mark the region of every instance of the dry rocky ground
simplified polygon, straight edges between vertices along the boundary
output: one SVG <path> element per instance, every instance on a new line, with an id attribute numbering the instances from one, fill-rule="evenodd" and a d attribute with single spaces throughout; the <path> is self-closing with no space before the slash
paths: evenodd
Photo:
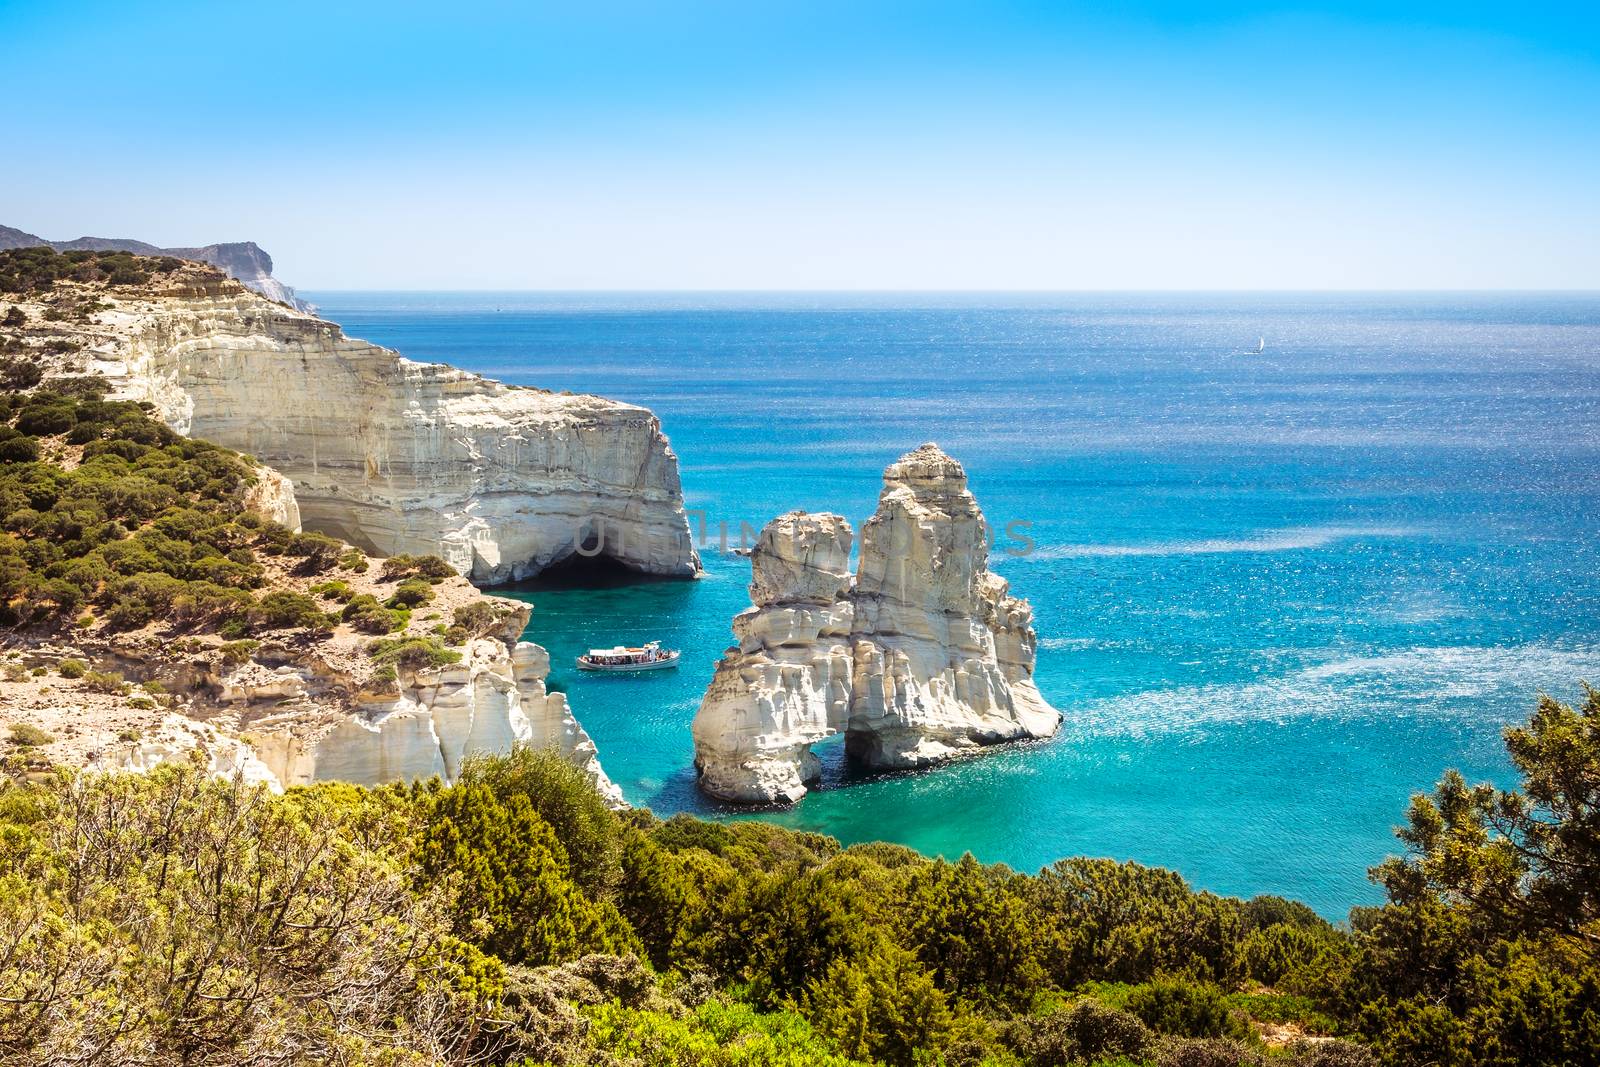
<path id="1" fill-rule="evenodd" d="M 214 633 L 190 634 L 162 619 L 135 631 L 114 632 L 102 620 L 85 620 L 50 634 L 6 634 L 0 637 L 0 722 L 8 733 L 37 738 L 40 729 L 51 739 L 42 743 L 5 743 L 11 760 L 35 771 L 56 764 L 92 765 L 172 728 L 174 712 L 201 725 L 200 735 L 247 736 L 253 727 L 291 725 L 311 731 L 358 708 L 362 695 L 378 696 L 394 689 L 368 651 L 378 637 L 340 621 L 322 636 L 291 630 L 264 633 L 246 642 L 231 641 Z M 304 593 L 333 581 L 345 584 L 349 597 L 369 593 L 382 603 L 393 595 L 401 579 L 383 579 L 383 561 L 357 552 L 358 568 L 336 566 L 321 575 L 302 574 L 303 559 L 263 556 L 266 575 L 261 591 L 288 590 Z M 487 601 L 503 606 L 508 629 L 519 629 L 525 608 L 487 597 L 462 577 L 445 577 L 431 586 L 434 599 L 412 611 L 405 627 L 380 639 L 440 637 L 461 607 Z M 75 662 L 86 668 L 80 678 L 63 677 L 61 666 Z M 320 604 L 336 617 L 342 600 L 319 594 Z M 119 678 L 123 689 L 107 692 L 105 674 Z M 304 686 L 301 671 L 309 667 L 318 684 Z"/>

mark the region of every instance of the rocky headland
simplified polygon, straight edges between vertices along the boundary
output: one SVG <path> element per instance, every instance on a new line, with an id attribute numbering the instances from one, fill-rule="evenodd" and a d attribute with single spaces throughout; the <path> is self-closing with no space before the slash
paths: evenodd
<path id="1" fill-rule="evenodd" d="M 148 257 L 167 256 L 201 262 L 217 267 L 249 288 L 270 299 L 301 311 L 312 312 L 314 307 L 296 295 L 295 290 L 273 276 L 273 262 L 270 256 L 253 241 L 217 243 L 195 247 L 161 248 L 142 241 L 123 238 L 82 237 L 64 241 L 51 241 L 12 227 L 0 225 L 0 250 L 45 246 L 59 252 L 76 251 L 124 251 Z"/>
<path id="2" fill-rule="evenodd" d="M 0 651 L 0 711 L 24 768 L 63 764 L 138 769 L 179 757 L 280 787 L 332 778 L 366 784 L 439 776 L 451 782 L 471 753 L 552 746 L 586 771 L 610 803 L 623 802 L 562 694 L 548 691 L 546 650 L 520 639 L 530 608 L 483 594 L 473 585 L 522 577 L 577 554 L 606 556 L 642 572 L 689 577 L 698 572 L 671 450 L 650 411 L 600 398 L 515 388 L 344 337 L 338 326 L 265 298 L 206 264 L 125 254 L 29 248 L 0 253 Z"/>
<path id="3" fill-rule="evenodd" d="M 148 402 L 174 430 L 254 455 L 293 481 L 303 526 L 343 539 L 372 554 L 434 553 L 480 585 L 526 578 L 578 554 L 607 558 L 646 574 L 692 578 L 700 569 L 683 504 L 676 457 L 650 410 L 600 397 L 510 386 L 441 364 L 419 363 L 376 345 L 346 337 L 338 325 L 264 298 L 218 272 L 185 269 L 136 285 L 101 285 L 64 279 L 15 303 L 51 372 L 102 374 L 117 396 Z"/>
<path id="4" fill-rule="evenodd" d="M 1054 735 L 1062 719 L 1034 684 L 1035 641 L 1031 608 L 988 568 L 987 528 L 959 463 L 929 443 L 887 467 L 877 510 L 863 527 L 858 570 L 848 570 L 854 532 L 840 515 L 791 512 L 766 525 L 751 554 L 751 606 L 732 621 L 738 643 L 721 658 L 692 726 L 701 788 L 719 799 L 750 804 L 794 803 L 821 769 L 810 745 L 843 732 L 849 756 L 874 769 L 918 768 L 995 743 Z"/>

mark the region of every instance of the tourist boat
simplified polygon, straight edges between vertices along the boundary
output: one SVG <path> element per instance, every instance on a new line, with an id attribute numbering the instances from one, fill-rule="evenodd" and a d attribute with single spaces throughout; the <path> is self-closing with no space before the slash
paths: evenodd
<path id="1" fill-rule="evenodd" d="M 652 641 L 641 647 L 618 646 L 607 649 L 592 649 L 587 653 L 578 657 L 576 661 L 579 669 L 604 672 L 625 672 L 662 669 L 676 666 L 680 657 L 680 651 L 661 648 L 660 642 Z"/>

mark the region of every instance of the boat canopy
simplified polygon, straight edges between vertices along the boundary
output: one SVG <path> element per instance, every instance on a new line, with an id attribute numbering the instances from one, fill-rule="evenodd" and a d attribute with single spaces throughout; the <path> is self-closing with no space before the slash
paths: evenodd
<path id="1" fill-rule="evenodd" d="M 632 655 L 641 655 L 656 651 L 659 647 L 659 642 L 653 642 L 641 647 L 619 646 L 603 649 L 589 649 L 588 657 L 624 657 Z"/>

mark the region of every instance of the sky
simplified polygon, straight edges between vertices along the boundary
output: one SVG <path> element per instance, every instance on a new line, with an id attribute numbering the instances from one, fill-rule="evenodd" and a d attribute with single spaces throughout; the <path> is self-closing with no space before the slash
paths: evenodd
<path id="1" fill-rule="evenodd" d="M 801 2 L 483 4 L 0 2 L 0 222 L 48 237 L 128 236 L 170 246 L 253 239 L 273 254 L 278 277 L 302 289 L 952 289 L 959 290 L 1600 288 L 1600 7 L 1534 4 L 1344 5 Z"/>

